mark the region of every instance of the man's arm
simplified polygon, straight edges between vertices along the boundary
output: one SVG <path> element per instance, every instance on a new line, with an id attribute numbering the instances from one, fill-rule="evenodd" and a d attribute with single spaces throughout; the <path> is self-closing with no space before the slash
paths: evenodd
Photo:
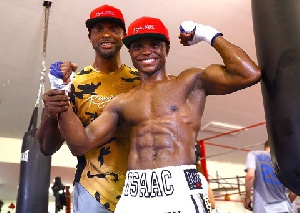
<path id="1" fill-rule="evenodd" d="M 255 177 L 255 169 L 253 168 L 249 168 L 248 167 L 247 172 L 245 179 L 245 192 L 246 190 L 245 199 L 244 206 L 245 208 L 250 210 L 252 209 L 251 204 L 251 194 Z"/>
<path id="2" fill-rule="evenodd" d="M 40 148 L 41 152 L 45 155 L 51 155 L 55 153 L 60 148 L 64 141 L 60 133 L 58 125 L 58 114 L 67 110 L 69 105 L 68 96 L 66 96 L 64 91 L 56 90 L 48 90 L 43 96 L 43 100 L 45 108 L 42 117 L 41 123 L 36 134 L 36 138 L 40 144 Z"/>
<path id="3" fill-rule="evenodd" d="M 210 183 L 208 183 L 208 194 L 209 200 L 211 204 L 212 209 L 215 209 L 215 200 L 212 189 L 211 190 Z"/>
<path id="4" fill-rule="evenodd" d="M 65 112 L 60 113 L 58 119 L 61 132 L 64 137 L 69 148 L 73 155 L 80 156 L 84 154 L 88 151 L 102 145 L 106 142 L 112 137 L 115 132 L 118 122 L 119 116 L 114 105 L 115 101 L 113 99 L 105 106 L 104 110 L 99 117 L 98 117 L 85 128 L 83 126 L 78 117 L 74 113 L 71 107 Z"/>
<path id="5" fill-rule="evenodd" d="M 218 64 L 213 64 L 207 67 L 201 74 L 201 85 L 206 91 L 207 95 L 219 95 L 231 93 L 257 83 L 261 77 L 261 72 L 258 67 L 242 49 L 223 38 L 222 34 L 212 27 L 194 23 L 191 21 L 186 21 L 181 24 L 180 43 L 186 46 L 192 45 L 202 41 L 206 42 L 213 46 L 223 59 L 224 65 Z"/>
<path id="6" fill-rule="evenodd" d="M 50 155 L 54 154 L 58 150 L 59 150 L 63 143 L 64 139 L 61 135 L 58 125 L 58 114 L 62 112 L 67 111 L 69 106 L 69 99 L 64 90 L 51 89 L 44 93 L 43 97 L 44 107 L 44 111 L 42 117 L 41 123 L 36 135 L 36 138 L 40 144 L 40 148 L 41 152 L 45 155 Z M 66 85 L 70 83 L 70 77 L 73 71 L 76 71 L 77 65 L 73 63 L 69 62 L 59 62 L 61 61 L 51 64 L 50 69 L 50 75 L 52 73 L 60 76 L 60 77 Z"/>
<path id="7" fill-rule="evenodd" d="M 293 203 L 297 197 L 297 194 L 296 194 L 289 190 L 288 197 L 291 203 Z"/>
<path id="8" fill-rule="evenodd" d="M 212 46 L 214 47 L 223 59 L 224 65 L 211 65 L 205 69 L 201 77 L 203 83 L 205 88 L 209 94 L 217 95 L 218 94 L 228 94 L 255 84 L 260 80 L 261 76 L 261 72 L 258 67 L 242 49 L 235 45 L 231 43 L 221 36 L 217 36 Z"/>

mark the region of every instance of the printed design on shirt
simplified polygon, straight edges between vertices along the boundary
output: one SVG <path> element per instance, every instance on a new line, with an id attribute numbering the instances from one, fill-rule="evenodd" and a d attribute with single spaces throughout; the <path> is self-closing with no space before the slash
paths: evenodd
<path id="1" fill-rule="evenodd" d="M 103 109 L 107 103 L 113 99 L 114 97 L 115 96 L 111 95 L 108 97 L 104 96 L 100 96 L 92 94 L 88 99 L 87 97 L 87 102 L 89 103 L 87 107 L 88 108 L 89 108 L 93 105 L 96 105 L 98 108 Z"/>
<path id="2" fill-rule="evenodd" d="M 119 200 L 121 198 L 121 194 L 115 197 L 117 198 L 115 199 Z"/>
<path id="3" fill-rule="evenodd" d="M 83 96 L 86 94 L 92 95 L 96 95 L 96 93 L 94 93 L 97 88 L 101 85 L 101 82 L 96 83 L 98 84 L 90 83 L 92 84 L 78 85 L 77 87 L 79 91 L 80 89 L 80 92 L 75 92 L 75 96 L 80 99 L 83 99 Z"/>
<path id="4" fill-rule="evenodd" d="M 72 84 L 71 83 L 70 92 L 68 95 L 69 95 L 70 101 L 72 104 L 73 105 L 72 108 L 75 114 L 78 112 L 77 108 L 75 106 L 75 101 L 76 103 L 75 98 L 76 98 L 75 95 L 75 86 Z"/>
<path id="5" fill-rule="evenodd" d="M 94 195 L 95 199 L 100 203 L 101 203 L 100 200 L 101 202 L 101 197 L 99 192 L 97 190 Z M 110 204 L 107 202 L 102 205 L 107 209 L 111 208 L 110 207 Z"/>
<path id="6" fill-rule="evenodd" d="M 149 198 L 158 197 L 169 196 L 173 194 L 174 192 L 174 187 L 172 183 L 172 175 L 170 171 L 168 170 L 163 170 L 160 172 L 153 171 L 149 172 L 142 172 L 128 171 L 127 174 L 127 180 L 125 186 L 124 192 L 124 196 L 139 197 Z"/>
<path id="7" fill-rule="evenodd" d="M 91 174 L 91 171 L 88 171 L 87 174 L 88 178 L 95 178 L 93 177 L 102 178 L 109 178 L 106 176 L 112 176 L 112 181 L 116 182 L 120 179 L 119 178 L 118 174 L 113 172 L 99 173 L 95 174 Z M 104 163 L 105 156 L 109 155 L 111 153 L 110 146 L 104 147 L 106 146 L 102 146 L 99 151 L 98 159 L 100 167 L 105 164 Z M 106 143 L 109 143 L 115 140 L 117 138 L 113 137 Z"/>
<path id="8" fill-rule="evenodd" d="M 131 69 L 131 70 L 128 72 L 134 76 L 132 77 L 127 77 L 129 78 L 123 77 L 121 77 L 119 81 L 114 81 L 114 84 L 113 82 L 112 87 L 120 90 L 126 90 L 128 91 L 133 88 L 133 84 L 131 84 L 140 80 L 138 73 L 138 71 L 136 70 L 134 70 L 130 68 L 127 65 L 127 68 Z"/>
<path id="9" fill-rule="evenodd" d="M 272 164 L 271 159 L 269 155 L 261 154 L 262 155 L 257 155 L 257 158 L 259 162 L 260 160 L 260 165 L 262 173 L 263 179 L 264 182 L 276 185 L 281 185 L 281 184 L 276 175 L 272 166 Z"/>
<path id="10" fill-rule="evenodd" d="M 126 82 L 133 82 L 140 79 L 138 78 L 140 77 L 130 78 L 126 78 L 122 77 L 121 79 L 125 81 Z"/>
<path id="11" fill-rule="evenodd" d="M 94 70 L 90 69 L 87 70 L 84 69 L 80 71 L 81 72 L 77 74 L 80 75 L 84 75 L 89 74 Z"/>
<path id="12" fill-rule="evenodd" d="M 102 205 L 107 209 L 111 208 L 110 207 L 110 205 L 107 201 L 105 204 Z"/>
<path id="13" fill-rule="evenodd" d="M 95 120 L 99 115 L 98 112 L 94 112 L 94 113 L 86 111 L 85 114 L 89 116 L 91 118 L 90 121 L 86 126 L 91 122 Z"/>
<path id="14" fill-rule="evenodd" d="M 98 161 L 99 161 L 101 167 L 104 163 L 104 156 L 109 154 L 111 153 L 110 148 L 110 146 L 106 147 L 102 147 L 100 150 L 100 153 L 98 157 Z"/>
<path id="15" fill-rule="evenodd" d="M 96 84 L 90 83 L 92 84 L 78 85 L 77 88 L 79 91 L 80 92 L 76 92 L 76 89 L 74 85 L 72 83 L 71 87 L 71 91 L 69 95 L 70 96 L 70 100 L 75 107 L 76 103 L 75 100 L 76 98 L 81 99 L 83 99 L 84 95 L 87 94 L 93 96 L 91 95 L 96 95 L 95 91 L 101 84 L 101 82 L 100 82 Z M 73 107 L 74 112 L 77 113 L 77 109 Z"/>
<path id="16" fill-rule="evenodd" d="M 99 192 L 97 190 L 94 195 L 95 199 L 99 202 L 100 202 L 101 197 Z"/>
<path id="17" fill-rule="evenodd" d="M 136 69 L 132 69 L 134 68 L 128 67 L 126 64 L 125 66 L 129 69 L 131 70 L 128 72 L 136 77 L 132 78 L 134 80 L 141 80 L 139 79 L 138 70 Z M 132 81 L 126 81 L 129 82 L 134 82 Z M 127 78 L 123 78 L 121 79 L 125 79 Z"/>
<path id="18" fill-rule="evenodd" d="M 87 173 L 87 177 L 91 179 L 96 177 L 99 178 L 106 178 L 106 179 L 110 176 L 111 176 L 111 180 L 115 182 L 116 182 L 120 179 L 118 179 L 118 175 L 115 173 L 111 172 L 101 173 L 95 174 L 91 174 L 91 173 L 89 170 Z"/>
<path id="19" fill-rule="evenodd" d="M 184 171 L 184 175 L 185 173 L 186 180 L 190 189 L 190 190 L 199 189 L 203 189 L 202 185 L 201 178 L 197 170 L 195 169 L 187 169 L 185 170 Z"/>
<path id="20" fill-rule="evenodd" d="M 139 75 L 138 77 L 138 72 L 136 71 L 130 71 L 131 75 L 132 74 L 136 76 L 133 78 L 128 78 L 122 77 L 121 79 L 125 81 L 126 82 L 132 82 L 140 80 Z"/>

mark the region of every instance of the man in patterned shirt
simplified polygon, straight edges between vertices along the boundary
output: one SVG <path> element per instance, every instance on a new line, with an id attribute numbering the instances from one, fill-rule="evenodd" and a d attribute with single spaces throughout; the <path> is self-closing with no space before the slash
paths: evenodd
<path id="1" fill-rule="evenodd" d="M 126 33 L 125 24 L 122 12 L 117 8 L 107 5 L 103 5 L 91 11 L 90 18 L 85 22 L 88 29 L 88 36 L 95 52 L 95 58 L 94 62 L 84 68 L 72 81 L 71 88 L 69 94 L 71 106 L 76 115 L 80 120 L 84 127 L 97 118 L 102 112 L 105 105 L 119 94 L 124 93 L 135 87 L 139 82 L 139 78 L 136 70 L 121 63 L 120 54 L 120 50 L 123 44 L 121 39 Z M 113 212 L 117 202 L 120 197 L 124 183 L 126 173 L 129 144 L 125 139 L 122 131 L 117 131 L 104 145 L 98 146 L 91 150 L 83 149 L 72 149 L 73 155 L 78 156 L 78 162 L 74 182 L 74 203 L 73 208 L 74 212 L 103 213 Z M 40 143 L 41 151 L 46 155 L 52 155 L 62 146 L 64 139 L 60 132 L 57 119 L 60 113 L 67 110 L 69 105 L 68 97 L 66 97 L 64 91 L 51 89 L 45 93 L 43 98 L 45 109 L 41 124 L 37 133 L 37 138 Z M 58 63 L 63 74 L 76 70 L 76 65 L 70 62 Z"/>

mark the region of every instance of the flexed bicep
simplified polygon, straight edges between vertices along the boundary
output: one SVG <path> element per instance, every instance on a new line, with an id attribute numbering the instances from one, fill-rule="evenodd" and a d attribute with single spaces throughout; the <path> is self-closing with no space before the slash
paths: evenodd
<path id="1" fill-rule="evenodd" d="M 239 75 L 232 74 L 227 72 L 226 67 L 223 65 L 217 64 L 213 64 L 209 66 L 208 66 L 201 75 L 201 81 L 205 90 L 206 90 L 208 95 L 222 95 L 231 93 L 236 91 L 245 87 L 245 83 L 243 77 Z"/>

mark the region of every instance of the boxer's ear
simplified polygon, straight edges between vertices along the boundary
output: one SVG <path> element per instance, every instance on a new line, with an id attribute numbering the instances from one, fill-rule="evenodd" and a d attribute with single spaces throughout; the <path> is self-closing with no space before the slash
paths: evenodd
<path id="1" fill-rule="evenodd" d="M 166 55 L 168 56 L 170 49 L 170 44 L 166 42 Z"/>

